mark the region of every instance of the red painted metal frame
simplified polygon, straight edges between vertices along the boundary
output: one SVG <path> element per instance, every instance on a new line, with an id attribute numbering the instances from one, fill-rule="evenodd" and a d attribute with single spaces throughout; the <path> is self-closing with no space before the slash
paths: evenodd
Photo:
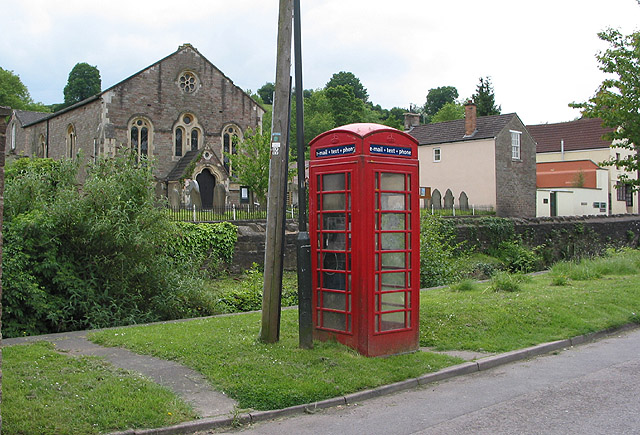
<path id="1" fill-rule="evenodd" d="M 310 209 L 310 236 L 311 242 L 314 338 L 322 340 L 334 339 L 368 356 L 386 355 L 412 351 L 418 348 L 419 304 L 419 207 L 417 143 L 410 135 L 378 124 L 352 124 L 323 133 L 310 142 L 311 157 L 309 165 Z M 398 232 L 405 235 L 405 249 L 386 251 L 384 253 L 405 253 L 405 286 L 397 292 L 405 292 L 404 306 L 387 312 L 402 312 L 409 321 L 403 328 L 383 331 L 375 323 L 381 307 L 379 300 L 376 306 L 376 294 L 381 296 L 382 275 L 391 271 L 376 270 L 376 238 L 381 236 L 381 229 L 376 230 L 376 219 L 381 219 L 382 213 L 375 201 L 382 192 L 405 196 L 405 210 L 392 210 L 386 211 L 406 216 L 405 230 Z M 322 307 L 324 294 L 323 273 L 324 254 L 342 252 L 326 248 L 325 240 L 337 231 L 323 228 L 323 216 L 329 212 L 323 209 L 323 174 L 350 174 L 352 184 L 341 191 L 330 192 L 351 194 L 350 207 L 345 206 L 345 217 L 350 215 L 345 224 L 345 301 L 345 310 L 326 309 Z M 402 175 L 411 182 L 403 191 L 375 191 L 375 178 L 379 173 Z M 323 326 L 323 317 L 328 313 L 345 314 L 345 326 L 344 331 Z M 378 258 L 378 269 L 381 269 L 381 254 Z"/>

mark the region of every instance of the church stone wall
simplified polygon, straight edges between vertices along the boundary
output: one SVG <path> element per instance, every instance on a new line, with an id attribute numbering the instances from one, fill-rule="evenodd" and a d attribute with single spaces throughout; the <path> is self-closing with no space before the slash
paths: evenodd
<path id="1" fill-rule="evenodd" d="M 235 124 L 244 132 L 249 127 L 254 128 L 259 125 L 262 109 L 230 80 L 196 51 L 188 47 L 168 57 L 118 85 L 111 90 L 110 102 L 105 104 L 105 117 L 114 128 L 117 142 L 128 145 L 128 123 L 133 117 L 142 116 L 150 120 L 153 126 L 153 156 L 156 162 L 156 171 L 159 178 L 165 178 L 180 158 L 173 156 L 174 135 L 172 130 L 182 114 L 193 113 L 203 130 L 204 141 L 200 141 L 200 150 L 208 144 L 221 160 L 222 148 L 221 130 L 228 124 Z M 186 71 L 194 73 L 198 79 L 196 90 L 192 93 L 184 93 L 179 85 L 179 76 Z"/>

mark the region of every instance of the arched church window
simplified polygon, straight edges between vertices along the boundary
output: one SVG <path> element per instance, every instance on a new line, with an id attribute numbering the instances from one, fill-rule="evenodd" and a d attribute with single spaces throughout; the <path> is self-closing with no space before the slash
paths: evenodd
<path id="1" fill-rule="evenodd" d="M 181 127 L 177 127 L 175 133 L 175 156 L 182 156 L 183 152 L 183 145 L 184 129 Z"/>
<path id="2" fill-rule="evenodd" d="M 222 139 L 223 142 L 222 146 L 223 156 L 223 161 L 225 169 L 232 175 L 233 169 L 231 160 L 229 156 L 237 154 L 237 144 L 242 138 L 242 134 L 238 126 L 234 125 L 229 125 L 224 128 Z"/>
<path id="3" fill-rule="evenodd" d="M 139 160 L 149 158 L 152 154 L 152 144 L 153 130 L 152 125 L 148 119 L 138 117 L 138 118 L 133 119 L 130 125 L 129 132 L 130 147 L 137 155 Z"/>
<path id="4" fill-rule="evenodd" d="M 10 146 L 12 151 L 15 151 L 16 149 L 16 127 L 15 120 L 13 124 L 12 123 L 11 136 L 11 144 Z"/>
<path id="5" fill-rule="evenodd" d="M 37 155 L 37 157 L 41 157 L 42 158 L 47 157 L 46 144 L 45 136 L 42 134 L 40 134 L 38 142 Z"/>
<path id="6" fill-rule="evenodd" d="M 174 127 L 174 141 L 175 145 L 174 150 L 174 156 L 179 157 L 183 156 L 185 152 L 198 150 L 201 146 L 202 131 L 195 115 L 189 113 L 181 115 Z"/>
<path id="7" fill-rule="evenodd" d="M 73 125 L 69 125 L 67 129 L 66 145 L 67 147 L 67 157 L 69 158 L 73 158 L 76 151 L 76 145 L 77 139 L 75 129 Z"/>

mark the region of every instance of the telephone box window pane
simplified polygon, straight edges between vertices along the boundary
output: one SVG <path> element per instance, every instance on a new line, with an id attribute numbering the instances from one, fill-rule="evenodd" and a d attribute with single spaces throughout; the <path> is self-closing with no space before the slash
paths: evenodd
<path id="1" fill-rule="evenodd" d="M 380 173 L 380 190 L 392 190 L 401 191 L 405 190 L 405 174 L 385 173 Z"/>
<path id="2" fill-rule="evenodd" d="M 405 250 L 405 233 L 380 233 L 380 250 Z"/>
<path id="3" fill-rule="evenodd" d="M 345 311 L 346 303 L 346 293 L 330 292 L 325 291 L 323 294 L 323 308 L 336 310 Z"/>
<path id="4" fill-rule="evenodd" d="M 345 190 L 345 173 L 340 173 L 338 174 L 326 174 L 322 176 L 323 178 L 322 191 L 336 191 Z"/>
<path id="5" fill-rule="evenodd" d="M 337 290 L 346 290 L 345 279 L 345 273 L 329 272 L 323 272 L 323 288 Z"/>
<path id="6" fill-rule="evenodd" d="M 335 193 L 333 194 L 323 194 L 323 210 L 345 210 L 345 193 Z"/>
<path id="7" fill-rule="evenodd" d="M 405 272 L 400 272 L 396 273 L 383 273 L 381 277 L 381 288 L 383 291 L 403 289 L 406 288 Z"/>
<path id="8" fill-rule="evenodd" d="M 324 311 L 323 314 L 323 323 L 322 327 L 341 331 L 345 331 L 345 325 L 346 317 L 345 313 L 340 313 Z"/>
<path id="9" fill-rule="evenodd" d="M 337 270 L 342 271 L 346 270 L 345 256 L 345 252 L 325 252 L 324 255 L 323 269 L 332 270 Z"/>
<path id="10" fill-rule="evenodd" d="M 322 230 L 329 231 L 345 231 L 345 217 L 344 213 L 325 213 L 322 218 L 323 226 Z"/>
<path id="11" fill-rule="evenodd" d="M 405 315 L 404 310 L 403 312 L 389 313 L 385 313 L 381 314 L 381 331 L 386 331 L 405 328 Z"/>
<path id="12" fill-rule="evenodd" d="M 405 210 L 405 194 L 399 193 L 382 193 L 380 200 L 380 210 L 396 210 L 401 211 Z"/>
<path id="13" fill-rule="evenodd" d="M 381 311 L 394 311 L 401 310 L 405 308 L 405 292 L 396 292 L 392 293 L 383 293 L 381 296 L 381 305 L 382 303 Z"/>
<path id="14" fill-rule="evenodd" d="M 345 250 L 345 233 L 322 233 L 323 241 L 323 248 L 327 250 Z M 327 258 L 325 256 L 325 263 L 327 262 Z M 342 264 L 344 264 L 344 259 L 342 259 Z M 332 252 L 331 255 L 335 255 Z"/>
<path id="15" fill-rule="evenodd" d="M 406 222 L 405 214 L 397 213 L 381 213 L 381 230 L 390 231 L 400 231 L 405 230 Z"/>
<path id="16" fill-rule="evenodd" d="M 406 269 L 405 256 L 405 252 L 399 252 L 395 253 L 382 253 L 382 270 L 399 269 Z"/>

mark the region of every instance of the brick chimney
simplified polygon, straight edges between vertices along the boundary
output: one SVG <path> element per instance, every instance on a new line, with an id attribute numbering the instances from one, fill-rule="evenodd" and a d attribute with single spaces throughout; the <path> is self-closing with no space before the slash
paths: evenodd
<path id="1" fill-rule="evenodd" d="M 416 113 L 406 112 L 408 113 L 404 113 L 404 130 L 407 131 L 411 130 L 414 127 L 420 124 L 420 114 Z"/>
<path id="2" fill-rule="evenodd" d="M 467 137 L 471 136 L 476 132 L 477 128 L 477 122 L 476 105 L 470 99 L 465 105 L 465 136 Z"/>

